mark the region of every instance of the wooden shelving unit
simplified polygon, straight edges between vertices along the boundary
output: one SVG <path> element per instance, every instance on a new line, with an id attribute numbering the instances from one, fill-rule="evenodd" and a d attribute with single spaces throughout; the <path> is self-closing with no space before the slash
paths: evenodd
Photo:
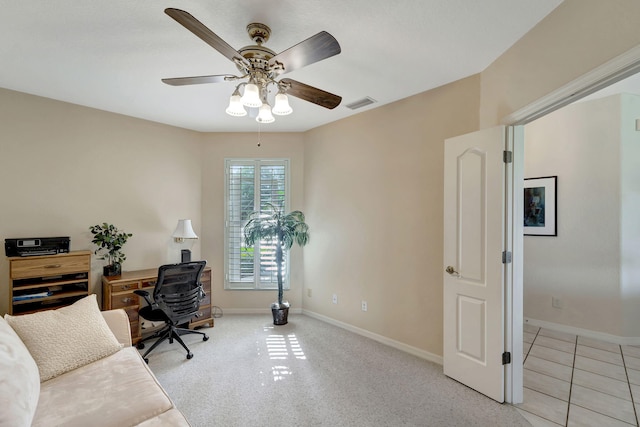
<path id="1" fill-rule="evenodd" d="M 9 273 L 10 303 L 9 314 L 15 315 L 24 314 L 63 307 L 68 305 L 88 295 L 89 291 L 91 262 L 91 251 L 76 251 L 64 254 L 27 257 L 9 257 L 10 268 Z"/>

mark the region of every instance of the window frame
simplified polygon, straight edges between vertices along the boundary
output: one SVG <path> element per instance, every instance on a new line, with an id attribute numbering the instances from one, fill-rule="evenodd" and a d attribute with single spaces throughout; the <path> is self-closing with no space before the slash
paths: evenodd
<path id="1" fill-rule="evenodd" d="M 262 282 L 260 275 L 255 273 L 260 264 L 259 257 L 254 260 L 254 280 L 250 282 L 236 281 L 232 281 L 230 272 L 231 258 L 231 249 L 230 245 L 232 228 L 230 225 L 230 199 L 231 195 L 230 180 L 231 176 L 230 174 L 232 166 L 254 166 L 254 187 L 259 189 L 261 180 L 260 167 L 272 165 L 284 166 L 284 172 L 285 176 L 284 183 L 284 205 L 285 212 L 288 212 L 290 204 L 290 159 L 286 158 L 225 158 L 224 205 L 224 290 L 265 290 L 272 291 L 278 288 L 277 281 L 269 282 Z M 290 251 L 285 251 L 283 255 L 284 256 L 285 268 L 283 272 L 283 289 L 290 290 Z M 260 206 L 260 191 L 254 191 L 254 206 Z"/>

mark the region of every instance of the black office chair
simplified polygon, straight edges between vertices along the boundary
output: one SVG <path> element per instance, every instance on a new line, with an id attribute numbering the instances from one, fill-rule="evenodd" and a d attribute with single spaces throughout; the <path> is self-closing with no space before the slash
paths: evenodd
<path id="1" fill-rule="evenodd" d="M 137 349 L 143 349 L 147 340 L 158 338 L 153 344 L 143 355 L 143 359 L 148 363 L 147 355 L 156 348 L 159 344 L 168 339 L 171 345 L 174 339 L 187 351 L 187 360 L 194 356 L 179 336 L 190 333 L 203 335 L 203 341 L 207 341 L 209 337 L 205 333 L 189 329 L 188 322 L 198 314 L 200 302 L 205 296 L 200 280 L 206 261 L 196 261 L 176 264 L 163 265 L 159 267 L 157 281 L 153 293 L 153 302 L 150 298 L 149 292 L 142 290 L 135 290 L 134 293 L 143 297 L 148 305 L 139 310 L 139 315 L 145 319 L 154 322 L 166 322 L 165 326 L 153 334 L 141 340 L 137 345 Z"/>

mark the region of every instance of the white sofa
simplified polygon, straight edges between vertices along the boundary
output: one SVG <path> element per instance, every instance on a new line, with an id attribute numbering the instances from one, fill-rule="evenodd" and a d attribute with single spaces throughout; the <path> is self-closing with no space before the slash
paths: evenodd
<path id="1" fill-rule="evenodd" d="M 128 318 L 124 310 L 99 311 L 94 294 L 66 308 L 21 316 L 6 316 L 0 320 L 0 427 L 43 426 L 118 426 L 190 426 L 184 416 L 179 412 L 131 342 Z M 84 318 L 73 319 L 79 309 Z M 81 331 L 67 331 L 78 327 Z"/>

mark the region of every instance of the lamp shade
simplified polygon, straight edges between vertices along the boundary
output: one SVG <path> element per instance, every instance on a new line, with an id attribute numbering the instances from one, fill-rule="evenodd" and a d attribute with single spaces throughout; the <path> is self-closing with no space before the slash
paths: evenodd
<path id="1" fill-rule="evenodd" d="M 185 239 L 196 239 L 199 237 L 195 233 L 192 227 L 191 220 L 189 219 L 180 219 L 175 230 L 172 235 L 176 242 L 181 242 Z"/>
<path id="2" fill-rule="evenodd" d="M 271 123 L 275 121 L 275 119 L 271 113 L 271 108 L 268 103 L 263 103 L 259 110 L 259 113 L 257 117 L 256 116 L 256 121 L 260 123 Z"/>
<path id="3" fill-rule="evenodd" d="M 245 86 L 243 95 L 241 99 L 244 106 L 251 107 L 259 107 L 263 104 L 260 98 L 260 92 L 258 86 L 252 83 L 250 83 Z"/>
<path id="4" fill-rule="evenodd" d="M 233 94 L 230 98 L 229 106 L 227 107 L 226 112 L 229 115 L 238 117 L 245 116 L 247 113 L 242 103 L 240 95 Z"/>
<path id="5" fill-rule="evenodd" d="M 271 113 L 278 115 L 287 115 L 292 113 L 292 109 L 289 104 L 287 95 L 283 93 L 278 93 L 275 98 L 275 103 Z"/>

